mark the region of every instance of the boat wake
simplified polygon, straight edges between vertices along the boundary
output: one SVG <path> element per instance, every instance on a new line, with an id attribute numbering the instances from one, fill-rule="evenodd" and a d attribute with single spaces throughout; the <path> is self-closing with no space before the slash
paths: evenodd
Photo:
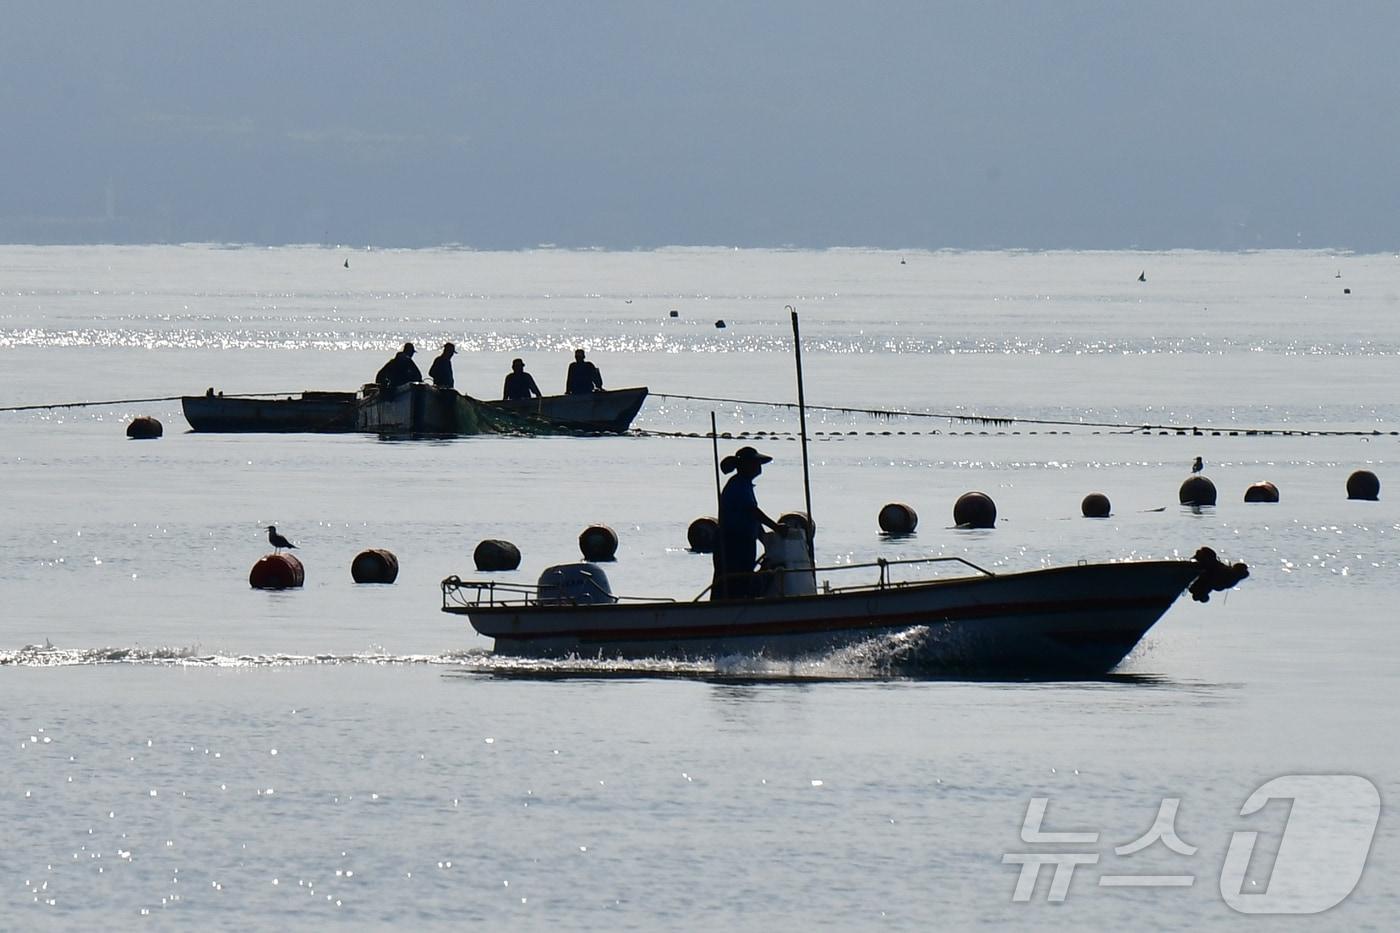
<path id="1" fill-rule="evenodd" d="M 31 645 L 12 651 L 0 650 L 0 666 L 53 667 L 108 665 L 119 664 L 176 667 L 244 668 L 313 666 L 318 665 L 460 665 L 481 654 L 481 648 L 439 654 L 418 654 L 396 655 L 379 652 L 340 654 L 329 653 L 304 655 L 285 653 L 251 654 L 224 654 L 207 652 L 200 647 L 146 647 L 78 649 L 59 648 L 51 645 Z"/>
<path id="2" fill-rule="evenodd" d="M 65 667 L 115 665 L 191 668 L 262 668 L 359 665 L 382 666 L 437 666 L 454 676 L 487 676 L 530 680 L 671 678 L 723 683 L 783 683 L 912 680 L 987 680 L 965 661 L 979 649 L 953 626 L 912 626 L 896 632 L 880 634 L 826 654 L 794 659 L 779 659 L 757 654 L 732 654 L 715 657 L 618 659 L 579 657 L 551 659 L 496 655 L 479 648 L 433 654 L 391 654 L 380 651 L 306 654 L 278 653 L 229 654 L 205 651 L 201 646 L 62 648 L 49 645 L 29 645 L 16 650 L 0 650 L 0 667 Z M 1116 673 L 1090 679 L 1099 680 L 1156 681 L 1151 675 Z M 996 680 L 1040 679 L 1002 676 Z"/>

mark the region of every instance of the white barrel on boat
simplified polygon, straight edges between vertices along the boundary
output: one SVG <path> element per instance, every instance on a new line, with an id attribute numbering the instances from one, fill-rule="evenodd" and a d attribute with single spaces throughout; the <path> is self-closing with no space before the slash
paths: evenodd
<path id="1" fill-rule="evenodd" d="M 601 568 L 591 563 L 573 563 L 548 567 L 541 574 L 537 582 L 538 603 L 548 605 L 583 605 L 616 603 L 616 598 L 612 593 L 608 579 Z"/>
<path id="2" fill-rule="evenodd" d="M 817 590 L 812 562 L 808 548 L 805 529 L 780 524 L 778 531 L 764 532 L 761 537 L 764 549 L 760 570 L 774 573 L 766 595 L 775 596 L 812 595 Z"/>

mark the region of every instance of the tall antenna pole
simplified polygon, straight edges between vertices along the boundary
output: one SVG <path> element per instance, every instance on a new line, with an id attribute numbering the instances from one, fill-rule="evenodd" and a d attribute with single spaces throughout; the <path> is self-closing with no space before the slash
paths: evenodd
<path id="1" fill-rule="evenodd" d="M 805 502 L 808 524 L 807 535 L 809 555 L 815 562 L 814 547 L 815 524 L 812 513 L 808 444 L 805 410 L 805 396 L 802 364 L 801 343 L 798 314 L 794 306 L 788 305 L 786 309 L 790 312 L 795 350 L 799 416 Z"/>

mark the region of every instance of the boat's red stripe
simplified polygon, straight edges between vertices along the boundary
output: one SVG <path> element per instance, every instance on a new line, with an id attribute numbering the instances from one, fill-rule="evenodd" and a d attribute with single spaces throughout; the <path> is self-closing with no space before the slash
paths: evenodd
<path id="1" fill-rule="evenodd" d="M 979 619 L 988 620 L 1000 617 L 1133 610 L 1166 610 L 1179 594 L 1169 596 L 1100 598 L 1054 601 L 1007 603 L 957 607 L 944 610 L 925 610 L 873 617 L 866 615 L 755 623 L 683 626 L 657 628 L 563 629 L 544 632 L 501 631 L 490 636 L 518 641 L 564 638 L 573 638 L 583 642 L 643 640 L 683 640 L 825 632 L 835 630 L 873 630 Z M 1056 632 L 1056 636 L 1073 634 Z"/>

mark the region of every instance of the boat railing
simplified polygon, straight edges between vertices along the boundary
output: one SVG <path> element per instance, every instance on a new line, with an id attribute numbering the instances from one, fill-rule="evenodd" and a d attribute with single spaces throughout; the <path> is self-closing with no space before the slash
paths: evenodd
<path id="1" fill-rule="evenodd" d="M 442 580 L 443 609 L 447 611 L 497 607 L 570 606 L 602 605 L 631 602 L 676 602 L 670 598 L 644 597 L 622 597 L 609 594 L 606 600 L 582 597 L 573 597 L 559 592 L 557 587 L 551 587 L 549 597 L 542 598 L 541 587 L 533 584 L 500 581 L 464 580 L 454 575 Z"/>

